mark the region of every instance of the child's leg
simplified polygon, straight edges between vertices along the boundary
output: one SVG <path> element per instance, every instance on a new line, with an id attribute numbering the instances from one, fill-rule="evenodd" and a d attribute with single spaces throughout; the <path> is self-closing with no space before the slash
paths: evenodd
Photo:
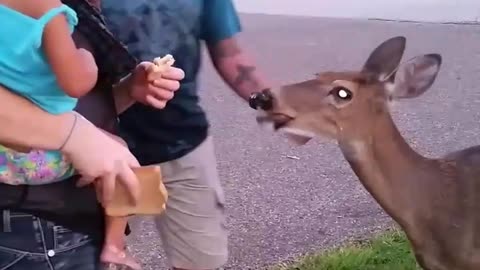
<path id="1" fill-rule="evenodd" d="M 111 217 L 106 214 L 106 225 L 105 244 L 102 253 L 101 258 L 102 262 L 106 263 L 110 263 L 128 266 L 133 270 L 138 270 L 142 267 L 131 257 L 125 253 L 125 232 L 127 225 L 128 217 Z M 123 139 L 104 130 L 101 130 L 107 135 L 118 142 L 127 147 L 127 143 Z"/>
<path id="2" fill-rule="evenodd" d="M 138 270 L 142 267 L 131 257 L 125 253 L 125 230 L 127 225 L 128 217 L 114 217 L 106 216 L 106 227 L 105 242 L 103 250 L 101 256 L 101 261 L 108 264 L 109 263 L 128 266 L 133 270 Z"/>
<path id="3" fill-rule="evenodd" d="M 127 224 L 128 218 L 126 217 L 114 217 L 106 216 L 106 235 L 105 244 L 108 245 L 112 245 L 116 247 L 118 247 L 122 250 L 124 249 L 125 245 L 125 231 Z"/>

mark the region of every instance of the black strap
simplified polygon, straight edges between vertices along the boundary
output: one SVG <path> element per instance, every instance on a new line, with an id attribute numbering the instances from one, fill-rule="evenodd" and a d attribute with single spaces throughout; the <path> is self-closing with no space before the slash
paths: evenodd
<path id="1" fill-rule="evenodd" d="M 99 9 L 92 5 L 87 0 L 62 0 L 63 3 L 69 6 L 76 11 L 79 21 L 76 30 L 86 37 L 94 50 L 96 61 L 99 68 L 99 78 L 109 80 L 105 83 L 111 85 L 116 83 L 122 78 L 131 72 L 138 64 L 138 60 L 132 55 L 128 51 L 125 45 L 117 39 L 114 36 L 108 29 L 105 21 L 100 13 Z"/>

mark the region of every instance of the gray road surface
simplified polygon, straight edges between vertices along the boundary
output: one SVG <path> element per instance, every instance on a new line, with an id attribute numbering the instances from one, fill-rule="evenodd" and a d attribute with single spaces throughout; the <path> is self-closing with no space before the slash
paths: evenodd
<path id="1" fill-rule="evenodd" d="M 480 3 L 476 0 L 409 0 L 393 1 L 371 0 L 358 1 L 356 0 L 299 0 L 295 1 L 289 0 L 234 0 L 235 4 L 240 12 L 262 14 L 287 15 L 314 16 L 317 17 L 340 18 L 359 18 L 363 19 L 372 18 L 392 19 L 413 21 L 432 22 L 480 22 Z"/>
<path id="2" fill-rule="evenodd" d="M 231 232 L 230 242 L 231 258 L 227 269 L 264 269 L 269 265 L 292 259 L 299 255 L 332 246 L 352 237 L 364 236 L 387 226 L 390 221 L 357 181 L 335 144 L 315 140 L 300 149 L 289 144 L 283 136 L 263 132 L 254 122 L 254 113 L 232 93 L 212 70 L 210 61 L 206 59 L 202 79 L 202 98 L 210 117 L 216 142 L 220 173 L 227 195 L 228 226 Z M 437 52 L 444 56 L 442 71 L 433 89 L 418 100 L 401 102 L 394 109 L 394 117 L 402 132 L 413 146 L 424 155 L 434 156 L 456 149 L 480 143 L 480 26 L 466 26 L 381 22 L 377 21 L 345 20 L 257 15 L 244 15 L 243 19 L 245 31 L 243 41 L 257 58 L 259 65 L 273 82 L 280 84 L 308 78 L 318 70 L 359 68 L 372 49 L 382 41 L 397 34 L 408 37 L 407 58 L 415 54 Z M 146 263 L 148 269 L 165 269 L 160 240 L 149 219 L 137 220 L 136 232 L 131 241 L 138 257 Z M 301 160 L 289 159 L 288 155 L 298 156 Z"/>

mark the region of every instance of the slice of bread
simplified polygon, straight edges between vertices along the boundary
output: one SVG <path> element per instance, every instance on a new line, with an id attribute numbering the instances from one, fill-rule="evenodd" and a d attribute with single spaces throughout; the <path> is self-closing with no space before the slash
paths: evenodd
<path id="1" fill-rule="evenodd" d="M 114 196 L 113 200 L 105 207 L 106 215 L 111 216 L 146 215 L 156 215 L 161 213 L 165 210 L 166 202 L 168 198 L 168 193 L 162 181 L 162 178 L 160 166 L 145 166 L 143 167 L 135 168 L 134 172 L 137 176 L 140 183 L 140 197 L 137 205 L 133 205 L 127 192 L 125 187 L 120 184 L 116 185 Z"/>

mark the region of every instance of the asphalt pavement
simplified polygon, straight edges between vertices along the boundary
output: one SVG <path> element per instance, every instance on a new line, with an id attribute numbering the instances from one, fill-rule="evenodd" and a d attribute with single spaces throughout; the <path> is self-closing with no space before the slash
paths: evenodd
<path id="1" fill-rule="evenodd" d="M 358 181 L 334 143 L 315 140 L 302 147 L 292 146 L 283 136 L 263 131 L 256 125 L 253 111 L 230 91 L 213 69 L 209 60 L 205 58 L 201 79 L 201 97 L 211 121 L 221 177 L 227 197 L 228 227 L 230 231 L 230 262 L 225 269 L 265 269 L 271 265 L 291 260 L 303 254 L 330 247 L 352 238 L 365 237 L 390 225 L 391 221 L 377 205 Z M 241 37 L 242 43 L 254 55 L 259 66 L 273 84 L 284 84 L 311 78 L 317 71 L 360 68 L 368 55 L 379 43 L 393 36 L 402 35 L 407 37 L 407 51 L 404 59 L 423 53 L 440 53 L 443 57 L 442 69 L 432 89 L 419 99 L 399 102 L 394 109 L 394 118 L 401 132 L 415 149 L 424 155 L 437 156 L 447 152 L 480 143 L 480 25 L 456 25 L 432 24 L 260 15 L 242 15 L 244 33 Z M 135 232 L 130 241 L 137 257 L 145 263 L 147 269 L 157 270 L 166 269 L 161 242 L 149 218 L 136 218 L 134 227 Z"/>

